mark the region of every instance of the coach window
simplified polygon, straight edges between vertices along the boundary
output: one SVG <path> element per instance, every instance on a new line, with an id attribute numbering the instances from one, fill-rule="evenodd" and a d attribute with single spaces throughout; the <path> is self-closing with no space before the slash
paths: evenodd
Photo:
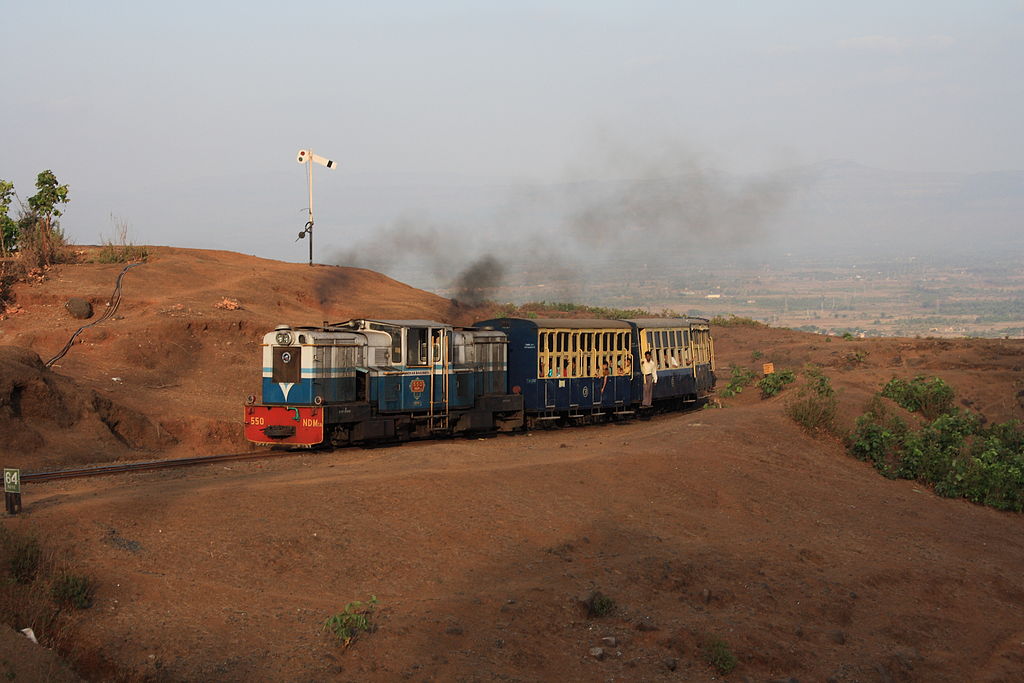
<path id="1" fill-rule="evenodd" d="M 547 366 L 546 350 L 547 344 L 546 333 L 538 331 L 537 336 L 538 375 L 539 378 L 546 376 Z"/>
<path id="2" fill-rule="evenodd" d="M 546 332 L 545 335 L 547 338 L 546 350 L 547 367 L 546 376 L 553 377 L 555 374 L 557 358 L 556 354 L 557 340 L 557 335 L 553 332 Z"/>
<path id="3" fill-rule="evenodd" d="M 597 335 L 600 341 L 599 346 L 603 359 L 607 359 L 613 372 L 615 367 L 614 358 L 611 354 L 611 348 L 610 339 L 612 333 L 604 332 Z"/>

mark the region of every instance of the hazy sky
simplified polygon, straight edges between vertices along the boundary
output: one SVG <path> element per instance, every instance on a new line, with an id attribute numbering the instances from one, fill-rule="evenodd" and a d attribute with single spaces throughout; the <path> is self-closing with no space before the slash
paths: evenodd
<path id="1" fill-rule="evenodd" d="M 62 224 L 74 240 L 94 243 L 111 228 L 110 212 L 130 224 L 137 241 L 228 249 L 302 261 L 305 246 L 290 243 L 303 221 L 305 178 L 294 152 L 307 146 L 340 162 L 341 170 L 316 169 L 318 221 L 342 244 L 345 225 L 363 235 L 370 223 L 390 220 L 384 209 L 357 221 L 349 209 L 355 188 L 396 182 L 483 183 L 516 180 L 550 182 L 615 172 L 614 165 L 594 163 L 610 147 L 642 154 L 681 148 L 712 166 L 742 173 L 842 158 L 885 169 L 963 171 L 1024 169 L 1024 2 L 869 1 L 677 2 L 312 2 L 63 2 L 11 0 L 0 9 L 0 56 L 4 85 L 0 119 L 0 178 L 13 180 L 22 199 L 31 194 L 36 172 L 49 167 L 71 187 L 72 202 Z"/>

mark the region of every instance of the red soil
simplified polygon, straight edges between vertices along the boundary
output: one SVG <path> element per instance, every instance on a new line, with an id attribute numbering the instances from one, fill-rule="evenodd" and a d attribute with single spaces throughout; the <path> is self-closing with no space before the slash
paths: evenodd
<path id="1" fill-rule="evenodd" d="M 59 644 L 86 677 L 165 680 L 708 680 L 720 678 L 700 650 L 711 635 L 725 641 L 739 661 L 729 680 L 1019 680 L 1024 664 L 1024 517 L 938 497 L 915 482 L 889 481 L 848 455 L 838 440 L 807 436 L 784 415 L 785 395 L 763 402 L 752 388 L 716 409 L 657 417 L 650 421 L 478 440 L 426 442 L 376 450 L 348 449 L 161 472 L 25 485 L 25 513 L 3 521 L 7 530 L 34 533 L 99 582 L 95 605 L 64 620 Z M 31 470 L 64 464 L 222 452 L 240 448 L 240 404 L 258 386 L 258 338 L 279 322 L 303 324 L 354 317 L 431 318 L 466 324 L 492 312 L 455 309 L 448 301 L 363 270 L 285 264 L 229 253 L 159 248 L 146 265 L 128 272 L 118 318 L 88 331 L 53 372 L 42 371 L 25 350 L 0 350 L 0 452 L 4 466 Z M 840 392 L 842 425 L 848 426 L 880 384 L 894 375 L 937 374 L 955 386 L 959 398 L 994 422 L 1022 416 L 1024 342 L 894 339 L 845 341 L 760 326 L 715 328 L 720 374 L 732 363 L 798 369 L 811 360 L 822 365 Z M 83 296 L 102 309 L 120 266 L 84 264 L 56 268 L 44 282 L 15 288 L 22 312 L 0 323 L 0 344 L 29 348 L 47 359 L 79 325 L 62 308 L 68 296 Z M 320 629 L 325 618 L 370 595 L 377 595 L 376 629 L 345 649 Z M 583 603 L 595 590 L 615 600 L 611 615 L 590 618 Z M 214 307 L 225 297 L 241 302 L 239 311 Z M 4 401 L 21 385 L 19 411 Z"/>

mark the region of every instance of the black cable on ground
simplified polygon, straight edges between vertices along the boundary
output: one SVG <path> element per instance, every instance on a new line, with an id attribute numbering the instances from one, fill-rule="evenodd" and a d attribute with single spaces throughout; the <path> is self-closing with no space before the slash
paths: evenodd
<path id="1" fill-rule="evenodd" d="M 99 318 L 91 323 L 78 328 L 58 354 L 45 363 L 45 367 L 50 367 L 64 356 L 70 349 L 78 335 L 88 328 L 99 324 L 111 318 L 115 313 L 119 305 L 121 298 L 122 281 L 124 276 L 130 269 L 144 264 L 141 262 L 128 265 L 121 271 L 116 280 L 115 288 L 107 305 L 107 308 Z"/>

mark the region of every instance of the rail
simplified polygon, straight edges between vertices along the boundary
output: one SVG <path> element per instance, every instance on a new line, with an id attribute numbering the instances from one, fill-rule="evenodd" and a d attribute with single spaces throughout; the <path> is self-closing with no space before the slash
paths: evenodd
<path id="1" fill-rule="evenodd" d="M 82 477 L 172 468 L 228 461 L 284 456 L 310 452 L 306 450 L 297 450 L 272 453 L 261 451 L 170 459 L 105 465 L 41 472 L 25 473 L 21 475 L 21 483 L 41 482 Z"/>

